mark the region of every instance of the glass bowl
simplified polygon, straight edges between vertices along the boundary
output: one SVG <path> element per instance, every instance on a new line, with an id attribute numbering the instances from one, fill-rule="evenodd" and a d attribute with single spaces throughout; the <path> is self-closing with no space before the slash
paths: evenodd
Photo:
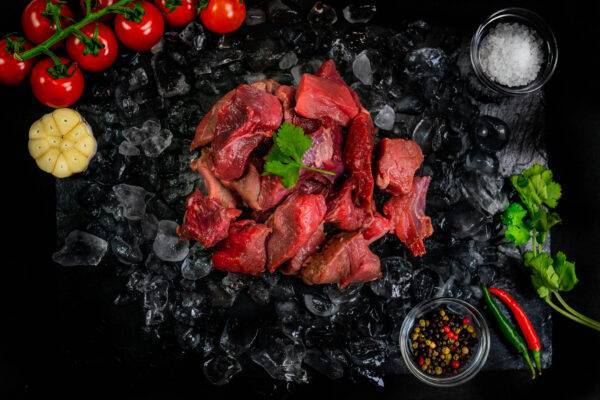
<path id="1" fill-rule="evenodd" d="M 425 301 L 414 307 L 407 315 L 401 327 L 400 336 L 400 344 L 402 356 L 410 372 L 423 382 L 433 386 L 444 387 L 455 386 L 466 382 L 475 376 L 480 370 L 486 362 L 490 348 L 490 334 L 488 326 L 484 318 L 478 310 L 470 304 L 462 300 L 453 298 L 438 298 Z M 428 375 L 421 371 L 417 363 L 413 358 L 410 343 L 410 333 L 415 324 L 423 315 L 440 307 L 440 306 L 462 317 L 470 317 L 472 326 L 478 334 L 479 340 L 475 348 L 471 349 L 473 355 L 461 372 L 455 375 L 447 377 L 440 377 Z"/>
<path id="2" fill-rule="evenodd" d="M 543 87 L 553 74 L 557 65 L 558 55 L 558 48 L 555 36 L 549 26 L 538 14 L 523 8 L 506 8 L 496 12 L 487 18 L 478 28 L 471 41 L 470 50 L 470 56 L 472 65 L 475 72 L 480 81 L 488 87 L 497 92 L 508 95 L 517 95 L 530 93 L 538 90 Z M 481 43 L 491 29 L 499 23 L 519 23 L 535 31 L 542 42 L 542 46 L 544 53 L 544 60 L 536 79 L 527 85 L 522 86 L 510 87 L 502 85 L 488 77 L 484 71 L 479 55 Z"/>

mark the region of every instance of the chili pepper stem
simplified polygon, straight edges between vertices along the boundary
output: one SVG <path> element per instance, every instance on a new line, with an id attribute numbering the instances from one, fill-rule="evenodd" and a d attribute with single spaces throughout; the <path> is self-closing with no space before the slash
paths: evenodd
<path id="1" fill-rule="evenodd" d="M 588 317 L 578 312 L 568 305 L 561 295 L 557 292 L 554 293 L 554 294 L 561 305 L 569 312 L 575 316 L 589 323 L 597 326 L 600 327 L 600 322 L 599 322 Z"/>
<path id="2" fill-rule="evenodd" d="M 89 13 L 80 21 L 63 29 L 59 29 L 61 24 L 57 24 L 57 32 L 51 37 L 41 44 L 31 49 L 19 54 L 15 54 L 15 58 L 20 61 L 24 61 L 46 52 L 55 44 L 66 38 L 74 32 L 79 30 L 90 23 L 97 20 L 107 14 L 121 9 L 126 5 L 136 0 L 119 0 L 118 2 L 110 6 L 101 9 L 96 12 Z"/>
<path id="3" fill-rule="evenodd" d="M 533 350 L 532 352 L 534 361 L 536 366 L 539 373 L 540 376 L 542 372 L 541 358 L 540 353 L 540 352 L 536 350 Z"/>

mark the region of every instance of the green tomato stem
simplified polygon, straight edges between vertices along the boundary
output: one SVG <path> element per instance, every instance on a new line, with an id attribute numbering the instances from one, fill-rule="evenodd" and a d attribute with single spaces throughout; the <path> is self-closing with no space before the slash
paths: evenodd
<path id="1" fill-rule="evenodd" d="M 568 305 L 561 295 L 557 292 L 554 292 L 554 294 L 561 305 L 569 312 L 575 316 L 587 322 L 600 328 L 600 322 L 599 322 L 584 315 L 580 313 Z"/>
<path id="2" fill-rule="evenodd" d="M 15 54 L 15 58 L 20 61 L 24 61 L 37 56 L 50 50 L 51 47 L 87 25 L 99 19 L 105 15 L 116 11 L 123 8 L 127 4 L 131 3 L 136 0 L 121 0 L 110 6 L 101 9 L 96 12 L 90 12 L 80 21 L 63 29 L 60 28 L 60 24 L 57 25 L 57 32 L 51 37 L 44 42 L 31 49 L 19 54 Z"/>
<path id="3" fill-rule="evenodd" d="M 583 320 L 569 313 L 562 309 L 552 302 L 552 301 L 548 296 L 546 299 L 545 297 L 545 302 L 556 311 L 563 315 L 563 316 L 592 329 L 596 330 L 600 332 L 600 327 L 598 327 Z"/>

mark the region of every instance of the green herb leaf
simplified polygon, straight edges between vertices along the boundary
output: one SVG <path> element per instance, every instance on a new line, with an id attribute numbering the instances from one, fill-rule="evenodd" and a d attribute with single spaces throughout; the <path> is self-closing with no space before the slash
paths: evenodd
<path id="1" fill-rule="evenodd" d="M 292 124 L 288 122 L 284 122 L 275 134 L 274 139 L 275 144 L 283 154 L 291 158 L 297 162 L 302 164 L 302 158 L 304 154 L 312 145 L 312 140 L 309 136 L 305 135 L 303 129 L 300 127 Z"/>
<path id="2" fill-rule="evenodd" d="M 522 245 L 528 242 L 530 238 L 530 228 L 525 224 L 524 219 L 527 215 L 527 210 L 519 203 L 512 203 L 504 212 L 502 216 L 502 221 L 506 226 L 505 235 L 506 239 L 518 246 Z"/>
<path id="3" fill-rule="evenodd" d="M 519 194 L 521 199 L 528 209 L 532 212 L 537 212 L 542 203 L 551 208 L 555 208 L 561 196 L 561 186 L 553 180 L 553 175 L 551 171 L 542 165 L 538 164 L 534 165 L 524 170 L 520 175 L 511 176 L 511 182 Z"/>
<path id="4" fill-rule="evenodd" d="M 571 262 L 567 261 L 566 255 L 562 252 L 558 252 L 554 258 L 554 267 L 555 271 L 558 276 L 559 280 L 558 289 L 561 291 L 570 291 L 577 284 L 578 280 L 575 273 L 575 264 Z"/>
<path id="5" fill-rule="evenodd" d="M 540 288 L 545 287 L 549 292 L 558 290 L 559 286 L 559 278 L 553 266 L 553 259 L 547 253 L 543 252 L 536 254 L 530 251 L 524 253 L 525 266 L 530 268 L 532 271 L 532 282 L 541 298 Z"/>
<path id="6" fill-rule="evenodd" d="M 287 188 L 294 186 L 297 182 L 299 178 L 301 169 L 308 169 L 319 173 L 335 175 L 334 172 L 311 167 L 304 164 L 302 159 L 307 150 L 312 146 L 312 139 L 304 133 L 302 128 L 287 122 L 284 122 L 273 136 L 274 144 L 267 155 L 263 174 L 271 174 L 281 177 L 283 185 Z"/>

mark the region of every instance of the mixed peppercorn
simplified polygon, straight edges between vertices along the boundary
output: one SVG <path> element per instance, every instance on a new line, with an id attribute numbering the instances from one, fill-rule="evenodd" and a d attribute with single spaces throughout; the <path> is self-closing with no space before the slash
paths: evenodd
<path id="1" fill-rule="evenodd" d="M 421 370 L 428 375 L 443 377 L 457 374 L 469 361 L 472 352 L 479 340 L 478 335 L 468 316 L 462 317 L 442 307 L 426 314 L 416 322 L 411 331 L 410 337 L 411 351 L 415 361 Z"/>

